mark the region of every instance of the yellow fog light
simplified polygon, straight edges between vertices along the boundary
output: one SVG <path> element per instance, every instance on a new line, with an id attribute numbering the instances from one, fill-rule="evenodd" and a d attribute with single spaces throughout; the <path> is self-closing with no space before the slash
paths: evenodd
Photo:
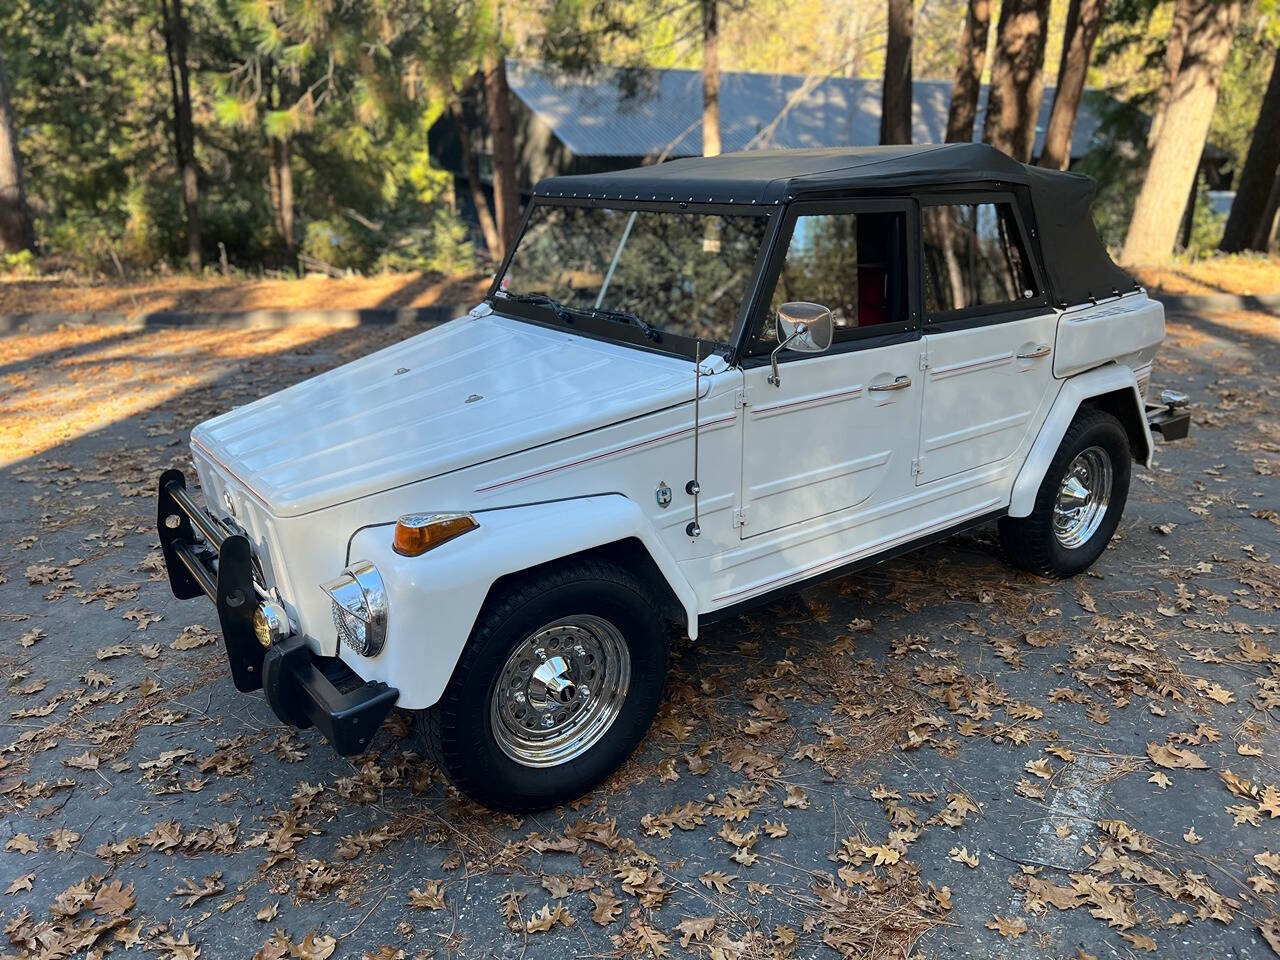
<path id="1" fill-rule="evenodd" d="M 478 522 L 470 513 L 454 512 L 455 513 L 410 514 L 400 517 L 396 524 L 393 543 L 394 550 L 401 555 L 412 557 L 420 555 L 479 526 Z"/>
<path id="2" fill-rule="evenodd" d="M 253 616 L 253 629 L 257 640 L 265 649 L 287 638 L 291 631 L 287 614 L 282 605 L 272 600 L 266 600 L 259 604 Z"/>

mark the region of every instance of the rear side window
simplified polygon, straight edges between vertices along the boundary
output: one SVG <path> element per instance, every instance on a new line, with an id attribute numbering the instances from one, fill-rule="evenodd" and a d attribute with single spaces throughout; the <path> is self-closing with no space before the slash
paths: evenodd
<path id="1" fill-rule="evenodd" d="M 769 312 L 760 340 L 764 343 L 776 343 L 776 316 L 778 308 L 787 301 L 812 301 L 828 307 L 834 313 L 836 342 L 884 332 L 886 325 L 903 323 L 907 318 L 905 213 L 894 211 L 801 215 L 796 218 L 787 252 L 772 295 Z"/>
<path id="2" fill-rule="evenodd" d="M 926 311 L 930 314 L 994 307 L 1034 298 L 1039 295 L 1011 205 L 1007 202 L 924 205 L 921 209 L 921 230 Z"/>

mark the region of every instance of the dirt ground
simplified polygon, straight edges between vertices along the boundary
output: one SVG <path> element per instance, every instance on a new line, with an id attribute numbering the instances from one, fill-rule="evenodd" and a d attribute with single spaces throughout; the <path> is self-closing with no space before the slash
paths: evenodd
<path id="1" fill-rule="evenodd" d="M 1158 267 L 1142 266 L 1131 268 L 1130 272 L 1148 289 L 1183 295 L 1201 295 L 1219 293 L 1246 295 L 1265 295 L 1280 294 L 1280 258 L 1251 255 L 1217 256 L 1187 263 L 1173 263 Z"/>
<path id="2" fill-rule="evenodd" d="M 471 304 L 480 301 L 489 284 L 488 278 L 444 278 L 419 272 L 361 277 L 336 278 L 314 275 L 292 280 L 175 276 L 130 282 L 73 280 L 65 278 L 27 279 L 0 279 L 0 314 L 117 312 L 128 315 L 163 311 L 184 312 L 392 308 L 426 307 L 438 304 Z"/>
<path id="3" fill-rule="evenodd" d="M 163 577 L 154 528 L 154 480 L 166 466 L 189 467 L 185 437 L 199 420 L 407 336 L 403 328 L 244 330 L 83 328 L 0 338 L 0 937 L 0 956 L 152 956 L 168 960 L 478 957 L 933 958 L 1259 958 L 1280 952 L 1280 442 L 1280 319 L 1258 313 L 1173 316 L 1153 385 L 1187 390 L 1195 400 L 1192 437 L 1158 449 L 1153 471 L 1136 470 L 1124 520 L 1112 545 L 1088 574 L 1059 583 L 1019 574 L 1002 564 L 990 529 L 979 530 L 705 629 L 696 644 L 677 635 L 665 707 L 635 757 L 607 783 L 574 805 L 523 818 L 495 815 L 462 801 L 418 754 L 407 715 L 395 714 L 367 756 L 338 758 L 315 732 L 283 728 L 259 696 L 234 691 L 210 603 L 173 600 Z"/>
<path id="4" fill-rule="evenodd" d="M 485 277 L 444 279 L 426 274 L 410 273 L 336 279 L 319 275 L 293 280 L 171 276 L 130 282 L 73 280 L 68 278 L 28 279 L 0 278 L 0 314 L 117 312 L 128 315 L 161 311 L 192 312 L 270 310 L 402 308 L 479 302 L 490 281 Z M 1149 288 L 1176 294 L 1280 294 L 1280 259 L 1238 256 L 1133 270 L 1136 277 Z"/>

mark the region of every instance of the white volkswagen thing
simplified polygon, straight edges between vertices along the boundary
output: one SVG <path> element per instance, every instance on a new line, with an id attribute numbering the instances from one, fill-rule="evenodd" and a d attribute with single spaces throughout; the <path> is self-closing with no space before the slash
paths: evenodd
<path id="1" fill-rule="evenodd" d="M 695 639 L 708 622 L 821 578 L 835 576 L 992 520 L 1011 564 L 1044 576 L 1073 576 L 1097 561 L 1121 519 L 1133 464 L 1151 465 L 1153 429 L 1170 441 L 1187 435 L 1185 397 L 1146 402 L 1152 362 L 1164 336 L 1163 308 L 1111 262 L 1090 221 L 1091 180 L 1021 165 L 985 145 L 956 145 L 741 153 L 540 182 L 519 237 L 484 301 L 462 317 L 198 425 L 190 442 L 203 505 L 177 470 L 160 477 L 157 522 L 173 593 L 215 601 L 235 686 L 263 692 L 283 723 L 318 728 L 343 755 L 365 751 L 393 705 L 416 712 L 428 751 L 463 793 L 495 809 L 531 810 L 573 799 L 610 775 L 640 742 L 662 700 L 672 625 Z"/>

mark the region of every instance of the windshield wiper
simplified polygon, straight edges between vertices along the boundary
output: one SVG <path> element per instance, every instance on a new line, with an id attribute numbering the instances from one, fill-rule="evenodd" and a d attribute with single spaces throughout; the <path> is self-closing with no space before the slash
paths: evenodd
<path id="1" fill-rule="evenodd" d="M 570 308 L 544 293 L 539 292 L 521 293 L 509 293 L 503 292 L 499 296 L 504 299 L 516 302 L 550 307 L 559 319 L 564 319 L 564 315 Z"/>
<path id="2" fill-rule="evenodd" d="M 640 328 L 648 340 L 656 341 L 660 339 L 660 333 L 657 328 L 647 323 L 632 311 L 613 310 L 598 308 L 591 308 L 587 313 L 594 317 L 631 324 Z"/>
<path id="3" fill-rule="evenodd" d="M 502 298 L 512 301 L 549 307 L 559 320 L 571 322 L 574 316 L 590 317 L 629 324 L 639 327 L 647 339 L 657 341 L 661 339 L 660 331 L 646 322 L 633 312 L 592 307 L 577 307 L 564 304 L 542 292 L 529 292 L 527 293 L 503 293 Z"/>

